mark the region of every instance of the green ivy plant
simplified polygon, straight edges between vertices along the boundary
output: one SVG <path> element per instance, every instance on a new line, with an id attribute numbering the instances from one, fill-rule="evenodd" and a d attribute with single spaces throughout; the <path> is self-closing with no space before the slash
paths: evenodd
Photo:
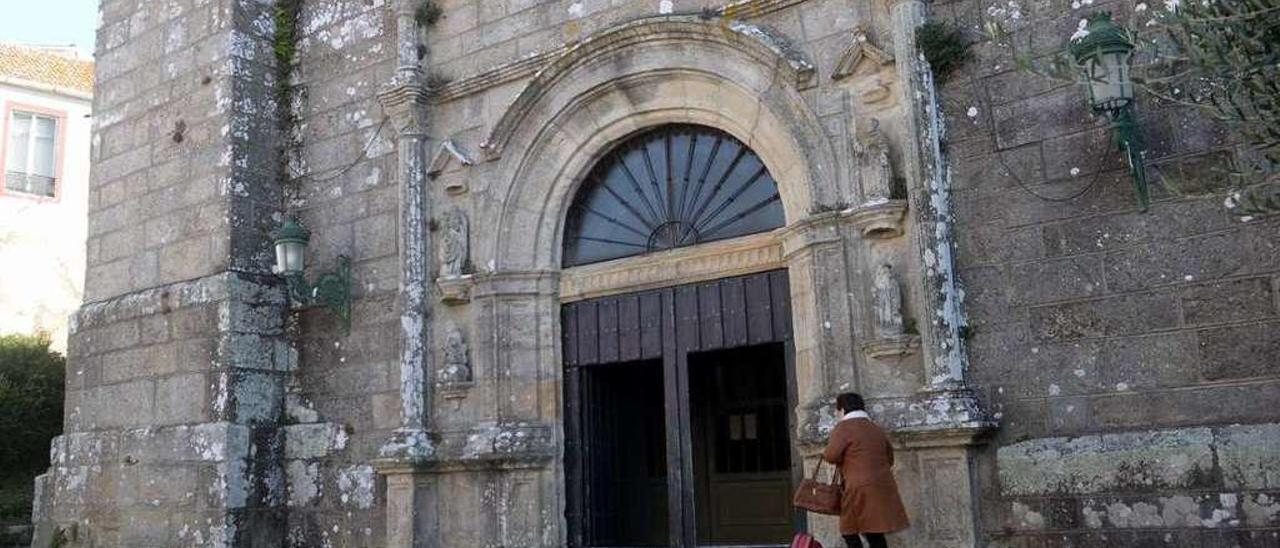
<path id="1" fill-rule="evenodd" d="M 280 177 L 284 184 L 292 180 L 289 169 L 289 159 L 296 144 L 293 140 L 293 131 L 297 123 L 293 107 L 294 90 L 291 79 L 297 51 L 297 39 L 298 17 L 303 0 L 278 0 L 273 14 L 275 26 L 273 40 L 273 51 L 275 58 L 275 85 L 277 108 L 278 127 L 282 141 L 280 159 Z"/>
<path id="2" fill-rule="evenodd" d="M 932 71 L 935 83 L 940 86 L 945 84 L 951 74 L 972 59 L 971 41 L 959 27 L 947 22 L 932 19 L 920 26 L 916 32 L 917 47 L 928 62 Z"/>
<path id="3" fill-rule="evenodd" d="M 431 0 L 423 0 L 414 11 L 414 18 L 417 25 L 424 28 L 434 25 L 442 15 L 443 11 L 436 3 Z"/>

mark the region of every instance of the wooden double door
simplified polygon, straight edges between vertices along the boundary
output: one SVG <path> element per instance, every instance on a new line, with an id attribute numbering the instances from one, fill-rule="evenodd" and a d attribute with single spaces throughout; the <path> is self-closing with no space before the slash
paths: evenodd
<path id="1" fill-rule="evenodd" d="M 788 279 L 784 270 L 570 303 L 561 310 L 565 372 L 566 482 L 570 544 L 574 546 L 785 546 L 802 518 L 789 504 L 793 486 L 802 472 L 791 439 L 795 391 Z"/>

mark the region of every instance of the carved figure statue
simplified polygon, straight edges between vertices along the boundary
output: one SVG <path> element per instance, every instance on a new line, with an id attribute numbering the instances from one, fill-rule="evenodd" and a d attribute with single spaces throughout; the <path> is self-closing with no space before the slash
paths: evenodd
<path id="1" fill-rule="evenodd" d="M 859 138 L 859 144 L 862 191 L 865 202 L 882 202 L 890 199 L 893 174 L 889 156 L 889 141 L 880 129 L 878 120 L 873 117 L 870 121 L 870 128 Z"/>
<path id="2" fill-rule="evenodd" d="M 447 328 L 444 348 L 443 365 L 439 376 L 441 381 L 445 383 L 453 383 L 470 382 L 473 377 L 468 355 L 468 347 L 462 331 L 456 325 L 451 325 Z"/>
<path id="3" fill-rule="evenodd" d="M 902 295 L 900 286 L 889 264 L 882 264 L 877 270 L 874 279 L 874 295 L 876 326 L 877 336 L 881 338 L 895 338 L 904 335 L 904 322 L 902 312 Z"/>
<path id="4" fill-rule="evenodd" d="M 444 230 L 444 235 L 441 270 L 441 276 L 445 278 L 456 278 L 464 275 L 469 256 L 469 234 L 467 218 L 459 208 L 454 208 L 446 214 Z"/>

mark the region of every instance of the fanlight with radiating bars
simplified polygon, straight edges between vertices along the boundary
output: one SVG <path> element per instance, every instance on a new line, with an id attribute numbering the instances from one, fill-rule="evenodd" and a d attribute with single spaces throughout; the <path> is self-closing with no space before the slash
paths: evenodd
<path id="1" fill-rule="evenodd" d="M 773 230 L 785 222 L 777 185 L 760 158 L 740 141 L 717 129 L 692 125 L 668 125 L 637 133 L 609 152 L 590 172 L 574 199 L 566 221 L 563 263 L 565 267 L 587 264 Z"/>

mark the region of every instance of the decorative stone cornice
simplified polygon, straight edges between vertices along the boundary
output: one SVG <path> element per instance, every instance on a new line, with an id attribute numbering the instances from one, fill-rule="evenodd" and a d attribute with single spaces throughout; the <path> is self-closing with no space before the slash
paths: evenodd
<path id="1" fill-rule="evenodd" d="M 427 104 L 429 95 L 423 85 L 413 82 L 399 82 L 385 87 L 376 94 L 381 105 L 389 111 L 402 108 L 419 106 Z"/>
<path id="2" fill-rule="evenodd" d="M 555 271 L 534 270 L 536 271 L 511 271 L 485 274 L 477 278 L 473 292 L 475 299 L 500 295 L 505 296 L 521 295 L 532 296 L 556 295 L 559 289 L 560 273 Z"/>
<path id="3" fill-rule="evenodd" d="M 432 97 L 434 103 L 447 103 L 505 83 L 530 77 L 553 60 L 562 55 L 570 47 L 566 45 L 559 48 L 543 52 L 472 75 L 452 81 L 439 89 Z"/>
<path id="4" fill-rule="evenodd" d="M 896 448 L 903 449 L 915 449 L 935 447 L 977 446 L 985 443 L 988 436 L 996 430 L 993 426 L 985 425 L 969 425 L 953 427 L 917 430 L 909 429 L 895 430 L 888 432 L 891 441 Z"/>
<path id="5" fill-rule="evenodd" d="M 381 459 L 373 463 L 380 473 L 441 473 L 490 470 L 532 469 L 545 468 L 552 465 L 558 452 L 552 433 L 552 428 L 544 424 L 492 424 L 465 431 L 444 433 L 435 453 L 424 459 Z"/>
<path id="6" fill-rule="evenodd" d="M 958 388 L 949 390 L 921 392 L 909 397 L 872 400 L 868 402 L 870 414 L 893 438 L 908 447 L 972 445 L 983 441 L 986 435 L 998 428 L 999 424 L 983 411 L 975 394 L 967 389 Z M 834 395 L 824 395 L 815 400 L 801 404 L 800 421 L 797 427 L 798 444 L 811 447 L 824 445 L 836 422 L 831 406 Z"/>
<path id="7" fill-rule="evenodd" d="M 711 242 L 694 247 L 688 247 L 567 269 L 562 274 L 560 282 L 561 301 L 573 301 L 670 285 L 673 280 L 689 283 L 776 269 L 786 267 L 777 231 L 716 242 Z"/>
<path id="8" fill-rule="evenodd" d="M 903 234 L 902 222 L 909 205 L 906 200 L 889 200 L 856 206 L 841 213 L 858 227 L 865 238 L 878 239 L 897 237 Z"/>
<path id="9" fill-rule="evenodd" d="M 429 95 L 426 90 L 421 84 L 414 82 L 401 82 L 392 84 L 382 89 L 377 95 L 378 100 L 387 114 L 393 121 L 393 126 L 403 134 L 408 133 L 412 134 L 425 132 L 425 115 L 423 107 L 427 104 Z"/>
<path id="10" fill-rule="evenodd" d="M 435 453 L 435 446 L 431 434 L 422 429 L 405 427 L 395 430 L 389 439 L 379 448 L 379 455 L 381 462 L 390 463 L 411 464 L 425 461 Z"/>

